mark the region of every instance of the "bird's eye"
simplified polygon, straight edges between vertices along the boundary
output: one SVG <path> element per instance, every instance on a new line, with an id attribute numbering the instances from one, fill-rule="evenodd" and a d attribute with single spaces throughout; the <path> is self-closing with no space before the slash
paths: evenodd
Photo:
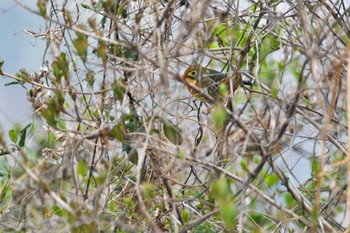
<path id="1" fill-rule="evenodd" d="M 196 75 L 196 71 L 191 71 L 190 74 L 191 75 L 193 76 Z"/>

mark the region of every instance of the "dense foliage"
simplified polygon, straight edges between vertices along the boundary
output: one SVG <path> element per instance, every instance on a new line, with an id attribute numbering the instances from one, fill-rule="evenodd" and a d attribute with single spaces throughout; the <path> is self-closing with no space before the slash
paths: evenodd
<path id="1" fill-rule="evenodd" d="M 33 108 L 33 120 L 29 125 L 15 127 L 9 132 L 2 132 L 0 150 L 2 163 L 6 162 L 7 170 L 0 176 L 0 226 L 3 231 L 27 231 L 118 232 L 302 232 L 324 232 L 344 231 L 350 223 L 350 196 L 347 189 L 350 184 L 350 154 L 346 146 L 348 141 L 347 70 L 350 44 L 349 4 L 344 1 L 278 1 L 140 0 L 58 1 L 37 0 L 37 9 L 32 9 L 17 1 L 20 6 L 42 17 L 47 22 L 45 33 L 26 31 L 27 35 L 44 39 L 47 43 L 41 67 L 31 74 L 24 68 L 14 75 L 1 68 L 5 61 L 0 62 L 0 71 L 7 85 L 22 85 Z M 252 86 L 242 85 L 234 92 L 232 88 L 220 87 L 220 99 L 205 98 L 201 100 L 190 95 L 180 74 L 189 66 L 196 63 L 228 74 L 230 85 L 236 80 L 252 82 Z M 10 142 L 5 140 L 5 134 L 9 135 Z"/>

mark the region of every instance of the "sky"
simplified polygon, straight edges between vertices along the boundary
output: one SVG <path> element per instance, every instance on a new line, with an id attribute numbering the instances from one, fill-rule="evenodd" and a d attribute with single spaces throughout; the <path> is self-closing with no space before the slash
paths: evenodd
<path id="1" fill-rule="evenodd" d="M 38 32 L 42 32 L 45 27 L 45 21 L 38 16 L 25 10 L 19 6 L 12 0 L 0 0 L 0 27 L 1 31 L 0 44 L 0 60 L 4 60 L 5 62 L 2 68 L 3 72 L 9 73 L 14 75 L 19 69 L 24 68 L 31 73 L 39 70 L 42 63 L 42 55 L 45 48 L 45 41 L 39 38 L 33 38 L 22 30 L 27 29 Z M 32 112 L 31 107 L 26 96 L 26 90 L 22 87 L 17 85 L 7 86 L 4 84 L 15 81 L 0 75 L 0 131 L 3 131 L 6 136 L 13 125 L 18 123 L 23 126 L 31 120 Z M 35 1 L 31 0 L 21 2 L 35 7 Z"/>

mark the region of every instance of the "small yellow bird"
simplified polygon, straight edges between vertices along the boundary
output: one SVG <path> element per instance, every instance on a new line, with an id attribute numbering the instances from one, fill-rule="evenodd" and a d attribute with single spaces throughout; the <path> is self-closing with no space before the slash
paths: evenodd
<path id="1" fill-rule="evenodd" d="M 229 90 L 229 83 L 230 77 L 227 76 L 227 73 L 222 73 L 215 70 L 203 67 L 198 64 L 194 64 L 187 68 L 181 78 L 186 80 L 187 82 L 191 83 L 196 86 L 203 89 L 206 93 L 215 99 L 215 100 L 221 97 L 219 92 L 219 88 L 221 84 L 225 84 Z M 188 85 L 187 84 L 187 88 L 191 94 L 197 98 L 201 99 L 205 99 L 201 94 Z M 242 81 L 240 75 L 238 74 L 233 83 L 233 92 L 238 88 Z"/>

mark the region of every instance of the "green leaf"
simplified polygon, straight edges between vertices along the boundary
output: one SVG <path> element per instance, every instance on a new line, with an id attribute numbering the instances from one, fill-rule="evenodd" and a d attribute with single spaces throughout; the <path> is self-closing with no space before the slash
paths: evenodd
<path id="1" fill-rule="evenodd" d="M 313 176 L 317 177 L 319 169 L 319 159 L 318 161 L 317 157 L 313 157 L 313 159 L 311 161 L 312 177 Z"/>
<path id="2" fill-rule="evenodd" d="M 228 86 L 226 84 L 222 83 L 219 85 L 219 92 L 220 96 L 226 97 L 228 93 Z"/>
<path id="3" fill-rule="evenodd" d="M 58 216 L 63 217 L 65 214 L 65 210 L 58 206 L 53 206 L 52 209 L 54 214 Z"/>
<path id="4" fill-rule="evenodd" d="M 109 211 L 114 212 L 115 212 L 116 208 L 116 203 L 114 201 L 110 201 L 109 204 Z"/>
<path id="5" fill-rule="evenodd" d="M 284 198 L 285 203 L 287 208 L 290 209 L 294 206 L 295 202 L 295 201 L 292 196 L 289 192 L 285 192 L 283 196 Z"/>
<path id="6" fill-rule="evenodd" d="M 56 137 L 54 133 L 53 132 L 49 132 L 49 133 L 47 138 L 49 147 L 54 147 L 56 144 Z"/>
<path id="7" fill-rule="evenodd" d="M 222 106 L 218 106 L 214 109 L 213 113 L 212 117 L 213 117 L 215 128 L 219 131 L 223 129 L 225 125 L 227 118 L 227 114 L 225 108 Z"/>
<path id="8" fill-rule="evenodd" d="M 119 15 L 121 15 L 125 20 L 127 18 L 128 14 L 127 9 L 124 7 L 120 7 L 119 10 Z"/>
<path id="9" fill-rule="evenodd" d="M 47 8 L 47 0 L 38 0 L 37 2 L 37 6 L 41 15 L 45 17 L 47 13 L 46 6 Z"/>
<path id="10" fill-rule="evenodd" d="M 280 41 L 278 37 L 278 36 L 272 34 L 268 34 L 264 39 L 262 44 L 261 45 L 260 52 L 260 56 L 262 59 L 266 59 L 266 56 L 271 53 L 279 49 L 280 45 Z"/>
<path id="11" fill-rule="evenodd" d="M 13 197 L 13 192 L 14 194 L 12 183 L 10 182 L 8 182 L 4 179 L 0 179 L 0 193 L 1 207 L 3 207 L 7 206 L 11 201 Z M 1 173 L 0 174 L 0 176 L 3 176 Z M 0 209 L 1 211 L 2 209 L 0 207 Z"/>
<path id="12" fill-rule="evenodd" d="M 52 70 L 53 72 L 53 74 L 56 78 L 56 82 L 57 80 L 59 84 L 60 82 L 60 78 L 63 76 L 61 71 L 60 69 L 57 61 L 53 61 L 51 65 Z"/>
<path id="13" fill-rule="evenodd" d="M 182 144 L 183 141 L 181 129 L 177 126 L 172 123 L 171 121 L 167 120 L 162 120 L 163 126 L 163 130 L 165 135 L 169 141 L 175 145 L 179 145 Z"/>
<path id="14" fill-rule="evenodd" d="M 108 57 L 108 49 L 106 43 L 103 41 L 99 41 L 99 43 L 97 48 L 97 52 L 98 58 L 99 56 L 102 60 L 104 64 L 106 64 Z"/>
<path id="15" fill-rule="evenodd" d="M 275 174 L 272 174 L 268 175 L 265 179 L 265 181 L 268 187 L 272 187 L 277 184 L 278 180 L 278 176 Z"/>
<path id="16" fill-rule="evenodd" d="M 70 26 L 73 24 L 73 20 L 71 12 L 65 8 L 64 17 L 66 24 Z"/>
<path id="17" fill-rule="evenodd" d="M 13 82 L 6 83 L 5 86 L 17 85 L 21 83 L 17 81 L 13 81 Z M 1 73 L 0 72 L 0 74 L 1 74 Z"/>
<path id="18" fill-rule="evenodd" d="M 122 147 L 122 151 L 126 152 L 128 157 L 129 161 L 136 165 L 138 164 L 138 153 L 136 149 L 136 148 L 133 147 L 128 144 L 123 144 Z"/>
<path id="19" fill-rule="evenodd" d="M 0 74 L 3 74 L 2 68 L 4 63 L 4 60 L 0 60 Z"/>
<path id="20" fill-rule="evenodd" d="M 241 160 L 240 163 L 240 165 L 245 172 L 249 172 L 248 164 L 247 164 L 246 160 Z"/>
<path id="21" fill-rule="evenodd" d="M 49 107 L 47 108 L 42 110 L 41 113 L 43 117 L 47 122 L 49 126 L 56 128 L 57 126 L 57 122 L 56 117 L 55 110 Z"/>
<path id="22" fill-rule="evenodd" d="M 78 55 L 79 55 L 83 62 L 86 62 L 87 58 L 88 50 L 88 42 L 86 38 L 82 37 L 83 38 L 78 38 L 73 41 L 73 44 L 76 50 Z"/>
<path id="23" fill-rule="evenodd" d="M 23 81 L 27 82 L 32 79 L 31 78 L 31 77 L 29 73 L 26 69 L 23 68 L 19 70 L 20 76 Z"/>
<path id="24" fill-rule="evenodd" d="M 185 210 L 184 209 L 181 213 L 181 216 L 184 223 L 188 223 L 189 217 L 189 213 Z"/>
<path id="25" fill-rule="evenodd" d="M 25 141 L 27 133 L 27 129 L 33 125 L 30 122 L 28 125 L 23 128 L 20 132 L 20 139 L 19 144 L 18 142 L 20 148 L 24 147 L 25 145 Z"/>
<path id="26" fill-rule="evenodd" d="M 220 205 L 221 215 L 227 229 L 234 229 L 237 223 L 239 212 L 235 207 L 237 205 L 231 201 L 224 201 L 220 203 Z"/>
<path id="27" fill-rule="evenodd" d="M 10 139 L 13 143 L 17 143 L 18 137 L 17 130 L 13 129 L 12 128 L 9 132 L 9 135 Z"/>
<path id="28" fill-rule="evenodd" d="M 92 87 L 94 85 L 95 79 L 95 75 L 94 71 L 90 70 L 89 69 L 86 73 L 86 80 L 89 86 Z"/>
<path id="29" fill-rule="evenodd" d="M 78 163 L 77 167 L 78 175 L 79 173 L 82 177 L 86 177 L 86 176 L 88 173 L 88 167 L 84 161 L 82 160 L 81 159 Z"/>
<path id="30" fill-rule="evenodd" d="M 274 86 L 272 86 L 271 89 L 271 95 L 273 99 L 276 99 L 278 97 L 279 89 L 278 87 Z"/>
<path id="31" fill-rule="evenodd" d="M 196 227 L 194 232 L 197 233 L 217 233 L 217 229 L 215 229 L 215 227 L 206 222 L 205 224 L 201 224 Z"/>
<path id="32" fill-rule="evenodd" d="M 56 90 L 55 92 L 55 96 L 51 97 L 48 101 L 47 103 L 47 107 L 42 110 L 41 113 L 42 115 L 46 120 L 49 125 L 55 128 L 57 127 L 57 125 L 58 121 L 56 119 L 58 115 L 59 117 L 60 112 L 64 109 L 64 105 L 63 107 L 65 101 L 64 96 L 61 90 Z"/>
<path id="33" fill-rule="evenodd" d="M 79 225 L 72 225 L 71 230 L 72 233 L 83 233 L 81 232 L 88 233 L 92 233 L 97 232 L 97 228 L 96 222 L 92 221 L 91 222 L 83 223 Z"/>
<path id="34" fill-rule="evenodd" d="M 123 101 L 125 92 L 126 90 L 125 85 L 125 81 L 123 79 L 119 78 L 120 79 L 116 79 L 112 87 L 113 89 L 114 94 L 118 99 L 121 103 Z"/>
<path id="35" fill-rule="evenodd" d="M 136 205 L 135 204 L 132 200 L 131 198 L 127 197 L 124 199 L 125 204 L 130 208 L 132 208 Z"/>
<path id="36" fill-rule="evenodd" d="M 104 171 L 100 171 L 96 177 L 95 175 L 95 178 L 96 184 L 100 186 L 101 185 L 105 183 L 106 182 L 107 174 L 105 170 Z"/>
<path id="37" fill-rule="evenodd" d="M 60 55 L 55 58 L 51 65 L 53 72 L 53 73 L 56 78 L 57 83 L 60 83 L 60 78 L 64 76 L 67 77 L 68 77 L 69 73 L 69 63 L 66 57 L 66 54 L 62 52 Z"/>
<path id="38" fill-rule="evenodd" d="M 118 140 L 123 143 L 125 140 L 126 133 L 125 128 L 125 124 L 121 121 L 119 121 L 111 130 L 111 135 Z"/>
<path id="39" fill-rule="evenodd" d="M 225 200 L 226 198 L 230 192 L 226 179 L 220 179 L 213 182 L 210 188 L 210 196 L 215 199 L 221 201 L 221 200 Z"/>
<path id="40" fill-rule="evenodd" d="M 125 58 L 132 61 L 136 61 L 138 57 L 138 53 L 135 49 L 125 48 L 124 47 L 123 54 L 124 58 Z"/>
<path id="41" fill-rule="evenodd" d="M 86 9 L 89 9 L 90 8 L 87 4 L 81 3 L 81 6 Z"/>
<path id="42" fill-rule="evenodd" d="M 213 33 L 215 36 L 215 41 L 214 39 L 212 44 L 211 42 L 211 47 L 215 45 L 213 44 L 217 44 L 217 46 L 223 47 L 227 46 L 229 47 L 230 45 L 237 33 L 238 32 L 234 31 L 234 25 L 230 23 L 226 22 L 221 23 L 221 21 L 217 26 L 213 26 Z"/>
<path id="43" fill-rule="evenodd" d="M 253 160 L 253 161 L 256 165 L 260 164 L 261 160 L 261 157 L 257 155 L 254 155 Z"/>
<path id="44" fill-rule="evenodd" d="M 142 186 L 143 195 L 148 202 L 152 201 L 155 195 L 156 190 L 156 186 L 152 183 L 148 182 L 147 183 L 143 183 Z"/>
<path id="45" fill-rule="evenodd" d="M 179 159 L 184 160 L 186 156 L 186 151 L 184 149 L 180 148 L 178 152 L 178 158 L 181 158 Z"/>

